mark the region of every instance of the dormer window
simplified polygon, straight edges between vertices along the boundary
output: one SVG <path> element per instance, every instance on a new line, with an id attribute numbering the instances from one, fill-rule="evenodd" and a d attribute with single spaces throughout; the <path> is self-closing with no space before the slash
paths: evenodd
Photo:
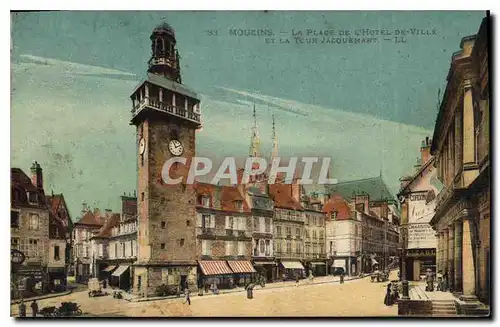
<path id="1" fill-rule="evenodd" d="M 235 201 L 234 202 L 236 210 L 240 211 L 239 212 L 243 211 L 243 201 L 239 200 Z"/>
<path id="2" fill-rule="evenodd" d="M 202 206 L 205 207 L 210 207 L 210 197 L 206 196 L 201 196 L 199 201 Z"/>
<path id="3" fill-rule="evenodd" d="M 28 192 L 28 202 L 32 204 L 36 204 L 37 202 L 37 193 L 35 192 Z"/>
<path id="4" fill-rule="evenodd" d="M 332 220 L 336 220 L 337 218 L 337 211 L 333 211 L 332 213 L 331 211 L 331 216 Z"/>

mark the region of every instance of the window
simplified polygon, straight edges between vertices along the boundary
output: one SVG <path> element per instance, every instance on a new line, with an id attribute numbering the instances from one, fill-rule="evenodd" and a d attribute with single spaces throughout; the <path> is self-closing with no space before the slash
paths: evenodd
<path id="1" fill-rule="evenodd" d="M 11 238 L 11 249 L 14 249 L 19 250 L 19 238 Z"/>
<path id="2" fill-rule="evenodd" d="M 286 244 L 286 249 L 287 253 L 291 253 L 292 252 L 291 249 L 292 249 L 291 244 L 292 243 L 288 242 Z"/>
<path id="3" fill-rule="evenodd" d="M 238 242 L 238 255 L 241 256 L 245 255 L 245 242 Z"/>
<path id="4" fill-rule="evenodd" d="M 315 230 L 314 229 L 312 235 L 313 233 L 313 238 L 316 239 L 317 237 L 317 231 Z"/>
<path id="5" fill-rule="evenodd" d="M 99 244 L 98 255 L 102 257 L 104 254 L 104 246 L 103 244 Z"/>
<path id="6" fill-rule="evenodd" d="M 215 228 L 215 219 L 213 219 L 211 215 L 207 214 L 203 214 L 202 217 L 202 228 Z"/>
<path id="7" fill-rule="evenodd" d="M 35 192 L 28 192 L 28 199 L 29 203 L 30 203 L 34 204 L 37 203 L 37 193 Z"/>
<path id="8" fill-rule="evenodd" d="M 281 226 L 276 226 L 276 232 L 278 236 L 281 236 L 282 232 L 281 230 Z"/>
<path id="9" fill-rule="evenodd" d="M 39 215 L 37 214 L 31 214 L 30 219 L 30 230 L 38 230 L 39 228 Z"/>
<path id="10" fill-rule="evenodd" d="M 59 261 L 60 259 L 60 253 L 59 249 L 60 250 L 59 246 L 54 246 L 54 259 L 55 261 Z"/>
<path id="11" fill-rule="evenodd" d="M 11 227 L 19 227 L 19 212 L 11 210 Z"/>
<path id="12" fill-rule="evenodd" d="M 145 196 L 144 192 L 141 192 L 141 201 L 144 201 Z"/>
<path id="13" fill-rule="evenodd" d="M 291 236 L 292 235 L 291 231 L 291 227 L 286 227 L 286 234 L 287 236 Z"/>
<path id="14" fill-rule="evenodd" d="M 323 230 L 320 230 L 319 233 L 319 238 L 322 239 L 324 238 L 324 234 Z"/>
<path id="15" fill-rule="evenodd" d="M 337 211 L 333 211 L 331 214 L 331 216 L 332 220 L 336 220 L 337 216 Z"/>
<path id="16" fill-rule="evenodd" d="M 317 225 L 317 217 L 313 217 L 313 224 L 316 225 Z"/>
<path id="17" fill-rule="evenodd" d="M 265 256 L 270 256 L 271 254 L 271 247 L 270 240 L 265 240 Z"/>
<path id="18" fill-rule="evenodd" d="M 161 223 L 161 228 L 164 229 L 166 228 L 166 223 L 167 222 L 163 221 Z"/>
<path id="19" fill-rule="evenodd" d="M 234 242 L 232 241 L 226 241 L 225 243 L 226 251 L 226 255 L 233 255 L 234 253 Z"/>
<path id="20" fill-rule="evenodd" d="M 122 257 L 126 257 L 126 245 L 124 241 L 122 244 L 121 242 L 122 251 L 121 255 Z"/>
<path id="21" fill-rule="evenodd" d="M 114 251 L 115 257 L 119 257 L 118 250 L 118 243 L 115 243 L 114 246 Z"/>
<path id="22" fill-rule="evenodd" d="M 225 229 L 230 230 L 231 230 L 235 229 L 234 222 L 234 218 L 230 216 L 226 216 Z"/>
<path id="23" fill-rule="evenodd" d="M 32 257 L 36 257 L 39 255 L 38 246 L 38 240 L 34 239 L 30 239 L 29 242 L 28 252 L 28 256 Z"/>
<path id="24" fill-rule="evenodd" d="M 269 218 L 265 218 L 265 231 L 266 233 L 270 233 L 271 229 L 271 219 Z"/>
<path id="25" fill-rule="evenodd" d="M 180 246 L 183 246 L 185 241 L 184 239 L 180 239 Z"/>
<path id="26" fill-rule="evenodd" d="M 239 200 L 237 201 L 235 201 L 235 206 L 236 210 L 238 210 L 240 212 L 244 211 L 243 210 L 243 201 Z"/>
<path id="27" fill-rule="evenodd" d="M 300 229 L 301 228 L 296 228 L 296 236 L 299 237 L 301 236 Z"/>
<path id="28" fill-rule="evenodd" d="M 200 201 L 201 205 L 205 207 L 209 207 L 210 205 L 210 197 L 206 196 L 202 196 L 201 198 L 200 196 Z"/>
<path id="29" fill-rule="evenodd" d="M 187 220 L 186 222 L 186 226 L 188 226 L 189 228 L 190 224 L 190 220 Z"/>
<path id="30" fill-rule="evenodd" d="M 211 247 L 210 240 L 202 240 L 202 255 L 211 255 Z"/>
<path id="31" fill-rule="evenodd" d="M 165 243 L 161 243 L 160 247 L 163 251 L 165 248 Z"/>
<path id="32" fill-rule="evenodd" d="M 330 241 L 329 253 L 332 254 L 333 252 L 333 241 Z"/>

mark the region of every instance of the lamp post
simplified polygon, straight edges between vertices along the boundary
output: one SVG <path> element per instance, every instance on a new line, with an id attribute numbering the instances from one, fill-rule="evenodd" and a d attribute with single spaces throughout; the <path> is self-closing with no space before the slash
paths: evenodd
<path id="1" fill-rule="evenodd" d="M 402 256 L 401 265 L 402 269 L 399 271 L 401 271 L 401 275 L 403 292 L 402 299 L 404 300 L 408 300 L 410 299 L 409 294 L 409 287 L 408 282 L 406 276 L 406 258 L 407 236 L 407 225 L 405 224 L 402 229 L 403 233 Z"/>

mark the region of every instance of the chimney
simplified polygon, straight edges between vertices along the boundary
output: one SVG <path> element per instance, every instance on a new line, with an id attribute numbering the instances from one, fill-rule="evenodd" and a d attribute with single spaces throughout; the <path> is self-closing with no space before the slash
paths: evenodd
<path id="1" fill-rule="evenodd" d="M 320 197 L 321 203 L 323 205 L 330 199 L 330 195 L 328 194 L 324 194 L 322 195 L 324 196 Z"/>
<path id="2" fill-rule="evenodd" d="M 94 217 L 99 218 L 101 217 L 100 213 L 100 209 L 98 208 L 94 208 L 94 209 L 93 213 Z"/>
<path id="3" fill-rule="evenodd" d="M 425 137 L 427 138 L 423 141 L 422 140 L 422 145 L 420 150 L 421 154 L 421 165 L 423 165 L 430 159 L 431 155 L 430 151 L 431 147 L 432 139 L 428 138 L 430 137 Z"/>
<path id="4" fill-rule="evenodd" d="M 86 202 L 83 202 L 82 205 L 81 215 L 82 217 L 89 211 L 88 206 Z"/>
<path id="5" fill-rule="evenodd" d="M 31 178 L 32 184 L 38 188 L 43 189 L 43 178 L 42 169 L 36 160 L 32 165 L 31 168 Z"/>
<path id="6" fill-rule="evenodd" d="M 292 180 L 291 189 L 291 194 L 292 198 L 298 202 L 302 201 L 301 200 L 301 186 L 298 182 L 298 180 L 299 179 L 295 178 Z"/>
<path id="7" fill-rule="evenodd" d="M 110 209 L 105 209 L 105 218 L 108 219 L 110 218 L 112 214 L 112 210 Z"/>
<path id="8" fill-rule="evenodd" d="M 355 207 L 357 211 L 363 212 L 366 214 L 370 213 L 369 212 L 369 195 L 363 192 L 362 193 L 356 194 L 354 196 Z"/>

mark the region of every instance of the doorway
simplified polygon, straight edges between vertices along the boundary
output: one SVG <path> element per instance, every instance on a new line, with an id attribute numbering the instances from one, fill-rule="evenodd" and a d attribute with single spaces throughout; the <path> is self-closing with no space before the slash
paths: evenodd
<path id="1" fill-rule="evenodd" d="M 187 276 L 185 275 L 181 275 L 180 278 L 181 276 L 180 280 L 180 284 L 181 290 L 183 290 L 187 287 L 186 283 L 187 279 Z"/>

